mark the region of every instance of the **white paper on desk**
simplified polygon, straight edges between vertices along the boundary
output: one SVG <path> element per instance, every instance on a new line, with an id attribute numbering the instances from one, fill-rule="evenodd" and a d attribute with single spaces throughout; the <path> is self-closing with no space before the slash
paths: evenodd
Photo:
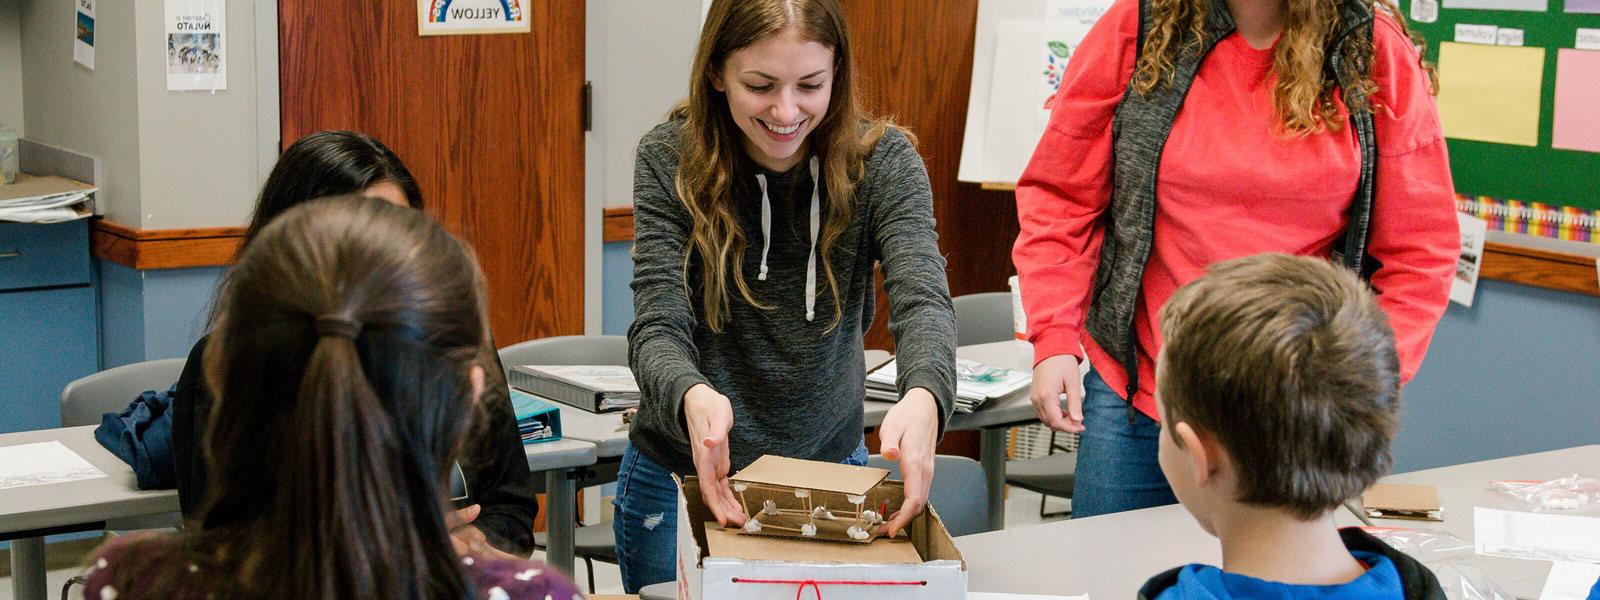
<path id="1" fill-rule="evenodd" d="M 968 600 L 1089 600 L 1089 595 L 1066 596 L 1054 595 L 1040 595 L 1018 594 L 1001 593 L 969 592 L 967 596 Z"/>
<path id="2" fill-rule="evenodd" d="M 57 441 L 46 442 L 0 447 L 0 489 L 68 482 L 106 477 L 106 474 Z"/>
<path id="3" fill-rule="evenodd" d="M 1487 224 L 1485 220 L 1457 211 L 1460 240 L 1460 251 L 1450 293 L 1450 300 L 1467 307 L 1471 307 L 1475 293 L 1487 234 Z"/>
<path id="4" fill-rule="evenodd" d="M 1572 562 L 1556 562 L 1552 567 L 1538 600 L 1584 600 L 1590 597 L 1590 592 L 1594 590 L 1597 582 L 1600 578 L 1600 565 Z"/>
<path id="5" fill-rule="evenodd" d="M 1477 554 L 1522 559 L 1600 563 L 1600 517 L 1542 514 L 1475 507 L 1475 550 Z"/>

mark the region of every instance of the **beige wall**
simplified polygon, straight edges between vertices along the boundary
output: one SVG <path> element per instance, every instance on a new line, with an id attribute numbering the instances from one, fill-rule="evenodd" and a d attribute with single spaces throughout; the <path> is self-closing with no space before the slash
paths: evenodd
<path id="1" fill-rule="evenodd" d="M 599 167 L 600 195 L 604 207 L 632 206 L 633 153 L 641 136 L 661 121 L 668 110 L 687 95 L 689 70 L 700 32 L 700 0 L 592 0 L 588 3 L 591 39 L 587 40 L 589 76 L 595 91 L 593 141 L 600 145 Z"/>
<path id="2" fill-rule="evenodd" d="M 132 1 L 100 1 L 96 7 L 96 70 L 90 71 L 73 63 L 72 48 L 75 15 L 73 0 L 8 0 L 20 3 L 22 83 L 25 126 L 28 137 L 46 144 L 64 147 L 102 160 L 104 180 L 98 198 L 110 220 L 133 226 L 140 226 L 140 195 L 139 108 L 135 93 L 134 33 L 135 13 Z M 137 0 L 141 3 L 160 0 Z"/>
<path id="3" fill-rule="evenodd" d="M 23 117 L 23 94 L 21 86 L 21 45 L 20 24 L 18 4 L 20 0 L 0 0 L 0 124 L 20 134 L 25 133 L 25 125 Z"/>
<path id="4" fill-rule="evenodd" d="M 162 0 L 101 1 L 97 3 L 96 70 L 90 72 L 72 62 L 73 0 L 0 0 L 0 7 L 20 4 L 21 46 L 21 85 L 27 136 L 40 142 L 68 148 L 101 159 L 105 178 L 100 199 L 110 221 L 143 229 L 161 229 L 242 225 L 246 221 L 259 182 L 258 145 L 255 9 L 253 0 L 228 0 L 226 40 L 229 80 L 225 92 L 167 92 L 165 85 L 165 14 Z M 4 26 L 0 24 L 0 91 L 4 81 Z"/>
<path id="5" fill-rule="evenodd" d="M 164 3 L 159 0 L 136 0 L 139 126 L 138 131 L 142 206 L 139 227 L 146 229 L 161 229 L 239 225 L 246 222 L 257 190 L 257 144 L 254 9 L 252 0 L 228 0 L 225 37 L 228 78 L 226 90 L 217 92 L 170 92 L 166 90 L 166 41 Z"/>

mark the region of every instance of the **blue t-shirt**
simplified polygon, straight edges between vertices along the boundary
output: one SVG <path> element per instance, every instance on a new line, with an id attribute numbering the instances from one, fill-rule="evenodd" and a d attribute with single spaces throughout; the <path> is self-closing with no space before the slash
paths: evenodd
<path id="1" fill-rule="evenodd" d="M 1160 593 L 1155 600 L 1231 600 L 1235 599 L 1304 600 L 1369 600 L 1388 599 L 1399 600 L 1404 598 L 1404 590 L 1398 571 L 1387 557 L 1363 551 L 1353 551 L 1351 555 L 1369 567 L 1365 574 L 1348 583 L 1336 585 L 1303 585 L 1274 582 L 1226 572 L 1215 566 L 1193 564 L 1183 567 L 1175 584 Z"/>

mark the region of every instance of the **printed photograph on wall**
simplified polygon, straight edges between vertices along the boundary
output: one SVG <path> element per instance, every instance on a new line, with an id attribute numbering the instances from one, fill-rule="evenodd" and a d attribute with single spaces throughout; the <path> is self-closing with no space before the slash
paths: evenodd
<path id="1" fill-rule="evenodd" d="M 1450 301 L 1468 307 L 1472 305 L 1486 241 L 1487 225 L 1485 220 L 1457 211 L 1461 247 L 1455 274 L 1450 293 Z"/>
<path id="2" fill-rule="evenodd" d="M 76 0 L 75 5 L 75 20 L 76 26 L 73 47 L 74 62 L 93 71 L 95 65 L 94 42 L 95 19 L 94 0 Z"/>
<path id="3" fill-rule="evenodd" d="M 166 36 L 167 89 L 171 91 L 218 91 L 227 89 L 225 37 L 225 6 L 222 0 L 166 0 Z"/>
<path id="4" fill-rule="evenodd" d="M 465 35 L 482 34 L 525 33 L 530 31 L 528 17 L 522 6 L 524 0 L 418 0 L 419 35 Z"/>

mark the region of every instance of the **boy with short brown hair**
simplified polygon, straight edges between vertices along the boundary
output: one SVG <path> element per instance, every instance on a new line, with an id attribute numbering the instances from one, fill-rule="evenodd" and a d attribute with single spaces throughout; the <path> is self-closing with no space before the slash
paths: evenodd
<path id="1" fill-rule="evenodd" d="M 1333 519 L 1342 502 L 1361 493 L 1393 465 L 1389 445 L 1397 428 L 1400 379 L 1392 332 L 1372 293 L 1356 275 L 1322 260 L 1278 254 L 1264 254 L 1215 264 L 1205 275 L 1180 289 L 1162 309 L 1161 333 L 1165 339 L 1157 365 L 1157 397 L 1161 414 L 1160 465 L 1178 498 L 1205 530 L 1221 539 L 1223 567 L 1187 565 L 1154 577 L 1139 593 L 1146 600 L 1265 597 L 1351 600 L 1376 598 L 1443 599 L 1437 579 L 1421 564 L 1358 529 L 1338 530 Z"/>

